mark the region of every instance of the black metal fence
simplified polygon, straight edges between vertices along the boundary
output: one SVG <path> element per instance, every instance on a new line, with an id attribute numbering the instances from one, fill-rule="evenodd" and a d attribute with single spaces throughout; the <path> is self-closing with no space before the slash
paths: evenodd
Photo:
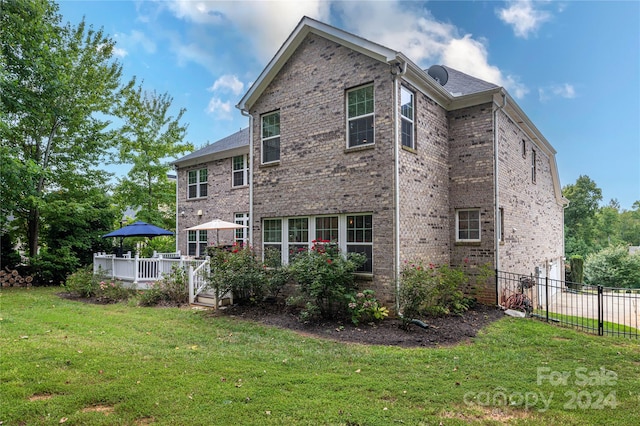
<path id="1" fill-rule="evenodd" d="M 520 311 L 526 314 L 546 321 L 577 328 L 594 334 L 622 336 L 640 339 L 640 289 L 614 288 L 581 284 L 542 277 L 529 276 L 501 271 L 496 271 L 496 288 L 499 305 L 504 308 Z"/>

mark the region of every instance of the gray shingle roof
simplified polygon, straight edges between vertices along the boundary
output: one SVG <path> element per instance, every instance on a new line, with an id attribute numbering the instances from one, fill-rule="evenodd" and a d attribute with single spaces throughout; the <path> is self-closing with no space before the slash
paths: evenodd
<path id="1" fill-rule="evenodd" d="M 175 161 L 174 164 L 179 164 L 194 159 L 228 151 L 234 149 L 249 146 L 249 127 L 241 130 L 215 142 L 191 153 Z"/>
<path id="2" fill-rule="evenodd" d="M 448 71 L 448 81 L 443 87 L 454 96 L 461 96 L 493 89 L 498 88 L 499 86 L 480 79 L 476 78 L 464 73 L 444 65 L 441 65 Z"/>

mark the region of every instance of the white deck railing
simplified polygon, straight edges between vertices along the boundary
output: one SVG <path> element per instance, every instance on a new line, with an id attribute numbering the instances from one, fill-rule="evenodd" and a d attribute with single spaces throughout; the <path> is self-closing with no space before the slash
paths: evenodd
<path id="1" fill-rule="evenodd" d="M 190 265 L 188 269 L 189 298 L 189 303 L 193 304 L 197 296 L 206 288 L 207 284 L 207 275 L 209 274 L 210 262 L 208 257 L 203 263 L 197 266 Z M 216 299 L 216 306 L 218 305 Z"/>
<path id="2" fill-rule="evenodd" d="M 95 253 L 94 255 L 93 268 L 94 274 L 101 270 L 113 279 L 116 279 L 137 284 L 145 282 L 154 282 L 171 273 L 173 266 L 186 269 L 187 271 L 190 266 L 197 267 L 205 263 L 205 260 L 193 259 L 189 257 L 176 254 L 169 254 L 163 253 L 154 258 L 127 257 L 117 257 L 113 254 Z"/>

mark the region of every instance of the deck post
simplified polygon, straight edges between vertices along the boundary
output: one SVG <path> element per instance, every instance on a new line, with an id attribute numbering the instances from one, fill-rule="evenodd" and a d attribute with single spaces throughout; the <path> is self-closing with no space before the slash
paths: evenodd
<path id="1" fill-rule="evenodd" d="M 188 276 L 188 281 L 189 303 L 193 304 L 195 300 L 194 291 L 194 269 L 192 264 L 189 265 Z"/>

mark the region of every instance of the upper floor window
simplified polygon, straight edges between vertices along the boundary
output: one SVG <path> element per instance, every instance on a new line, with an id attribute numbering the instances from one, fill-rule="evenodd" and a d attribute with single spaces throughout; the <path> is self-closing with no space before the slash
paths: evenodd
<path id="1" fill-rule="evenodd" d="M 404 87 L 401 87 L 401 142 L 403 146 L 413 149 L 415 148 L 414 143 L 414 94 Z"/>
<path id="2" fill-rule="evenodd" d="M 460 241 L 475 242 L 480 241 L 480 209 L 467 209 L 465 210 L 456 210 L 456 241 Z"/>
<path id="3" fill-rule="evenodd" d="M 188 172 L 188 199 L 194 198 L 205 197 L 207 196 L 207 177 L 208 173 L 206 168 L 196 170 L 192 170 Z"/>
<path id="4" fill-rule="evenodd" d="M 359 88 L 350 90 L 347 93 L 348 130 L 347 128 L 348 142 L 347 140 L 348 147 L 354 147 L 374 143 L 374 91 L 373 84 Z"/>
<path id="5" fill-rule="evenodd" d="M 248 164 L 248 155 L 240 155 L 232 158 L 232 186 L 235 187 L 248 185 L 248 175 L 249 171 Z"/>
<path id="6" fill-rule="evenodd" d="M 536 166 L 537 154 L 535 150 L 532 150 L 531 155 L 531 175 L 532 183 L 536 183 L 536 179 L 537 175 L 536 170 Z"/>
<path id="7" fill-rule="evenodd" d="M 522 139 L 521 147 L 522 157 L 525 158 L 526 158 L 527 150 L 526 144 L 526 140 L 524 139 Z"/>
<path id="8" fill-rule="evenodd" d="M 261 135 L 262 164 L 280 161 L 280 111 L 262 115 L 261 128 Z"/>

